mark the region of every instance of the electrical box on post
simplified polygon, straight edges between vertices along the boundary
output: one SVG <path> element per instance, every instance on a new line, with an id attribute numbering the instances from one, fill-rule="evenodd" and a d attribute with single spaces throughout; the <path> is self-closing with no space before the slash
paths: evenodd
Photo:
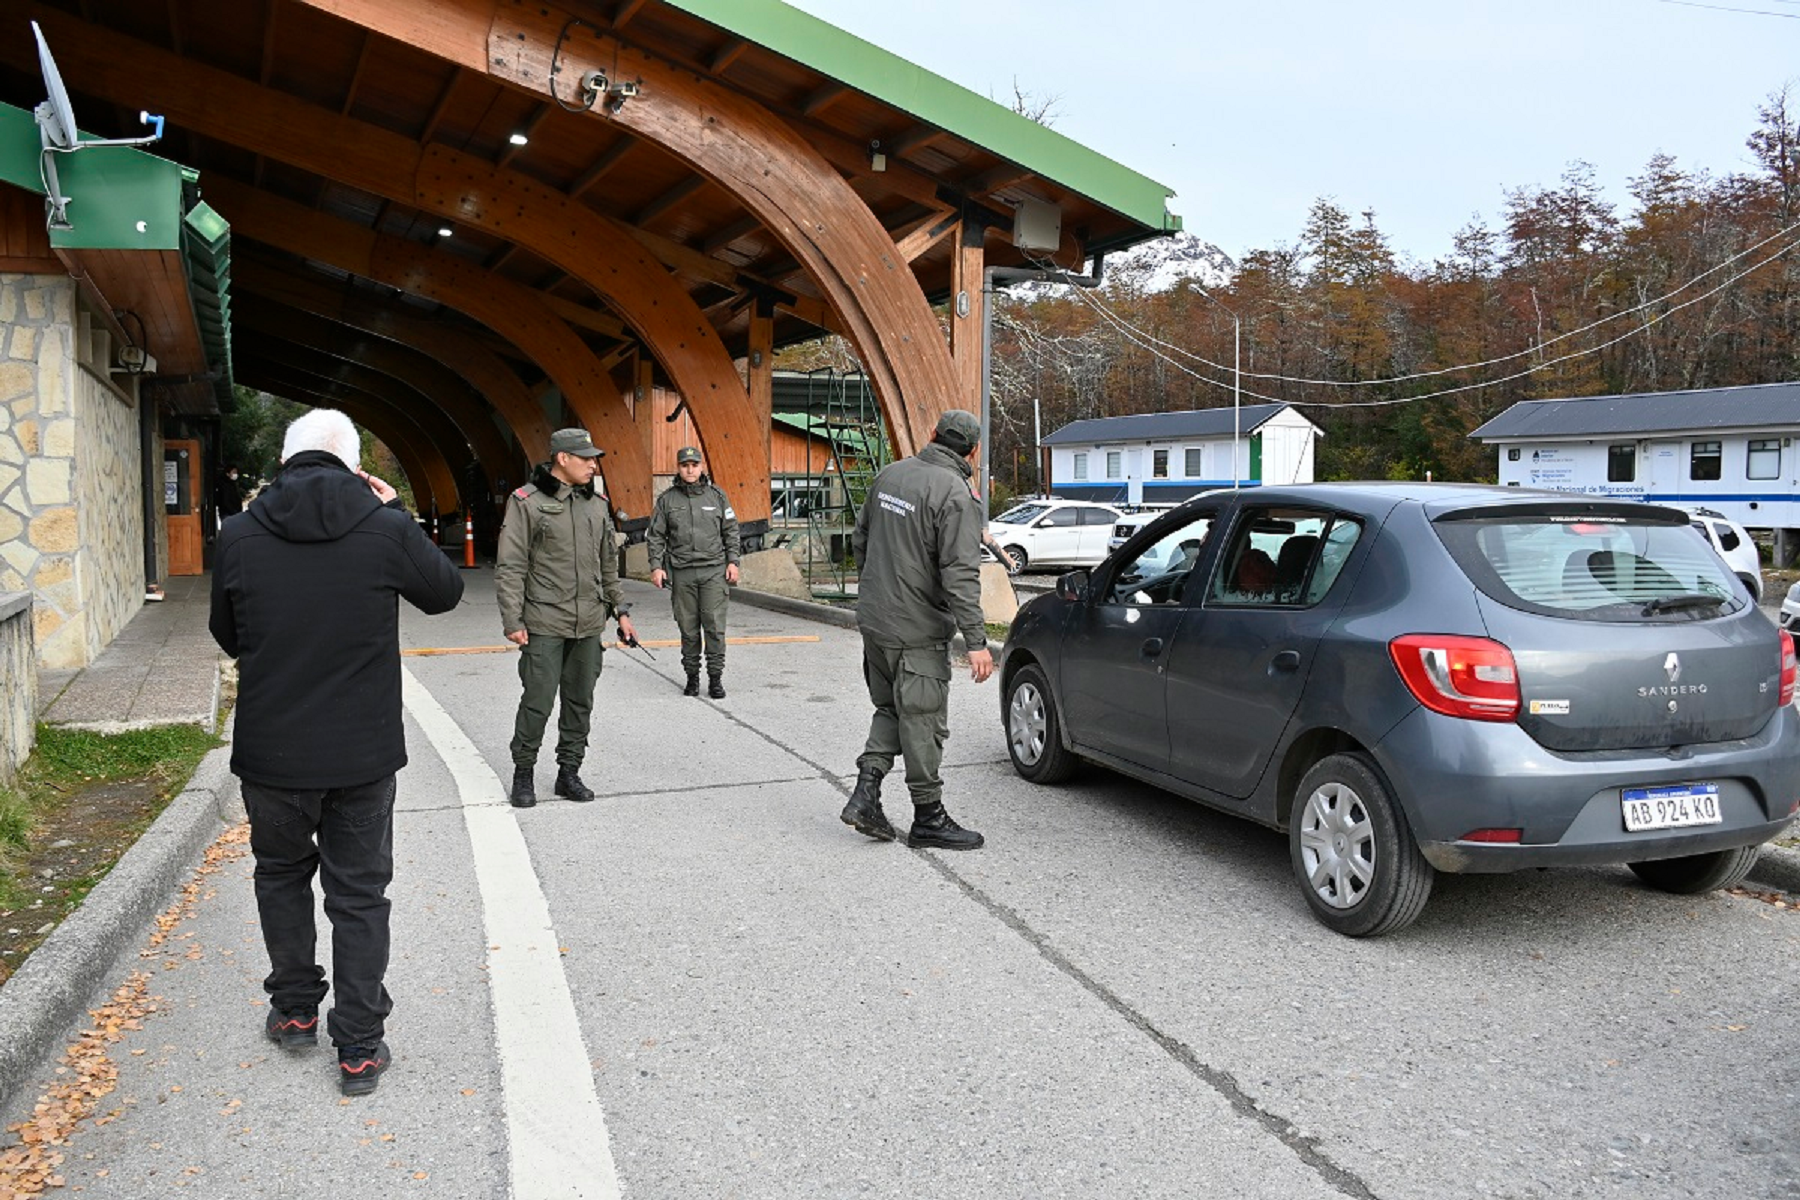
<path id="1" fill-rule="evenodd" d="M 1013 244 L 1017 248 L 1028 251 L 1055 251 L 1061 243 L 1061 209 L 1055 204 L 1028 198 L 1019 201 L 1016 206 L 1013 227 Z"/>

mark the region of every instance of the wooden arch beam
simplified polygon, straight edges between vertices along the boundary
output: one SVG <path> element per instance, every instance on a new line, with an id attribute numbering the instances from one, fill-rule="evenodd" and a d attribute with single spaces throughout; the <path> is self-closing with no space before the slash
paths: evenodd
<path id="1" fill-rule="evenodd" d="M 455 498 L 460 509 L 472 498 L 465 495 L 464 470 L 473 461 L 485 472 L 488 467 L 473 454 L 465 436 L 445 414 L 407 386 L 365 366 L 348 361 L 326 348 L 315 346 L 305 335 L 261 318 L 253 308 L 241 318 L 234 305 L 234 326 L 258 335 L 248 349 L 268 362 L 349 388 L 385 406 L 421 433 L 433 454 L 447 466 L 457 484 Z"/>
<path id="2" fill-rule="evenodd" d="M 414 294 L 434 299 L 475 319 L 518 346 L 549 375 L 587 425 L 590 433 L 616 463 L 606 476 L 613 506 L 626 509 L 632 516 L 647 516 L 652 503 L 648 452 L 613 383 L 592 351 L 529 290 L 443 252 L 371 231 L 232 182 L 215 180 L 206 190 L 215 207 L 228 216 L 238 234 Z"/>
<path id="3" fill-rule="evenodd" d="M 234 355 L 234 377 L 245 385 L 294 402 L 314 407 L 338 408 L 363 425 L 393 452 L 405 475 L 416 504 L 423 510 L 435 501 L 430 473 L 426 469 L 424 460 L 385 412 L 372 412 L 355 397 L 315 390 L 304 385 L 282 371 L 264 366 L 252 358 L 239 362 Z"/>
<path id="4" fill-rule="evenodd" d="M 343 288 L 281 270 L 248 256 L 234 255 L 232 270 L 234 287 L 244 287 L 295 309 L 391 341 L 429 357 L 468 383 L 496 409 L 519 442 L 529 463 L 549 460 L 550 423 L 521 380 L 498 355 L 439 322 L 400 311 L 397 306 L 356 295 Z"/>
<path id="5" fill-rule="evenodd" d="M 345 326 L 254 293 L 234 277 L 233 324 L 296 342 L 349 364 L 364 367 L 412 393 L 412 403 L 441 410 L 490 478 L 520 478 L 521 457 L 502 434 L 490 411 L 451 370 L 392 341 L 361 335 Z"/>
<path id="6" fill-rule="evenodd" d="M 441 145 L 422 146 L 405 136 L 348 117 L 30 0 L 20 0 L 17 16 L 35 18 L 58 49 L 66 74 L 80 77 L 82 91 L 116 103 L 154 107 L 176 124 L 361 190 L 484 230 L 518 243 L 596 291 L 636 332 L 690 406 L 718 479 L 741 503 L 741 517 L 766 517 L 768 415 L 750 412 L 747 388 L 717 332 L 662 263 L 621 226 L 581 203 L 526 176 Z M 649 513 L 652 493 L 648 453 L 617 396 L 590 368 L 539 356 L 546 344 L 560 339 L 547 329 L 541 337 L 513 340 L 547 370 L 609 453 L 608 483 L 615 502 L 637 517 Z M 34 71 L 34 59 L 11 39 L 0 39 L 0 60 Z M 220 194 L 222 181 L 209 176 L 204 186 L 209 201 Z M 236 226 L 240 217 L 223 202 L 214 205 Z M 487 318 L 458 303 L 454 306 L 492 326 Z M 237 195 L 256 194 L 239 184 Z"/>
<path id="7" fill-rule="evenodd" d="M 318 392 L 340 394 L 356 400 L 362 411 L 380 414 L 384 428 L 402 439 L 424 470 L 431 492 L 441 509 L 462 508 L 458 471 L 467 459 L 466 449 L 461 457 L 453 459 L 425 427 L 419 424 L 417 412 L 409 412 L 403 404 L 336 376 L 329 361 L 300 347 L 270 342 L 247 348 L 247 359 L 286 377 L 296 380 Z"/>
<path id="8" fill-rule="evenodd" d="M 907 455 L 928 440 L 937 417 L 945 408 L 975 403 L 959 381 L 948 346 L 920 286 L 879 220 L 824 155 L 764 106 L 713 81 L 635 48 L 540 0 L 438 0 L 397 6 L 384 0 L 298 0 L 305 4 L 528 92 L 549 97 L 552 59 L 557 58 L 560 80 L 571 81 L 596 68 L 614 79 L 640 80 L 640 93 L 611 114 L 598 105 L 591 115 L 666 150 L 730 192 L 786 247 L 840 315 L 886 414 L 897 451 Z"/>

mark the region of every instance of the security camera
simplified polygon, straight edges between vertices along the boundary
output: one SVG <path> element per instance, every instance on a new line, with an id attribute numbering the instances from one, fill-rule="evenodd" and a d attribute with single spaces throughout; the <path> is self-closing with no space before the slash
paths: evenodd
<path id="1" fill-rule="evenodd" d="M 622 99 L 637 97 L 640 91 L 639 84 L 634 81 L 623 81 L 613 86 L 611 90 L 612 94 Z"/>

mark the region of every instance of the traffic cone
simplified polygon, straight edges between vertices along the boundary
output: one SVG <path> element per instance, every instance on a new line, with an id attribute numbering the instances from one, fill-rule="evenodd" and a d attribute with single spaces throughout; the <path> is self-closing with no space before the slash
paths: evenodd
<path id="1" fill-rule="evenodd" d="M 475 551 L 473 537 L 473 530 L 472 509 L 467 509 L 465 517 L 465 534 L 463 562 L 463 569 L 474 569 L 476 565 Z"/>

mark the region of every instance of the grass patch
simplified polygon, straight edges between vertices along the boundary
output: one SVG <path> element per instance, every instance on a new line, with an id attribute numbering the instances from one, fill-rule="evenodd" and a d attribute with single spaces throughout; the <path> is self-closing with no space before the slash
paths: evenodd
<path id="1" fill-rule="evenodd" d="M 84 793 L 97 793 L 113 784 L 138 783 L 153 795 L 152 812 L 108 829 L 104 873 L 189 779 L 205 754 L 220 743 L 217 737 L 196 726 L 180 725 L 108 734 L 39 725 L 35 750 L 21 769 L 12 787 L 0 790 L 0 908 L 11 908 L 41 890 L 33 888 L 27 867 L 38 847 L 33 832 L 49 825 L 81 827 L 86 824 L 84 806 Z M 104 820 L 105 812 L 92 813 L 95 824 Z M 92 881 L 77 891 L 84 896 Z"/>

